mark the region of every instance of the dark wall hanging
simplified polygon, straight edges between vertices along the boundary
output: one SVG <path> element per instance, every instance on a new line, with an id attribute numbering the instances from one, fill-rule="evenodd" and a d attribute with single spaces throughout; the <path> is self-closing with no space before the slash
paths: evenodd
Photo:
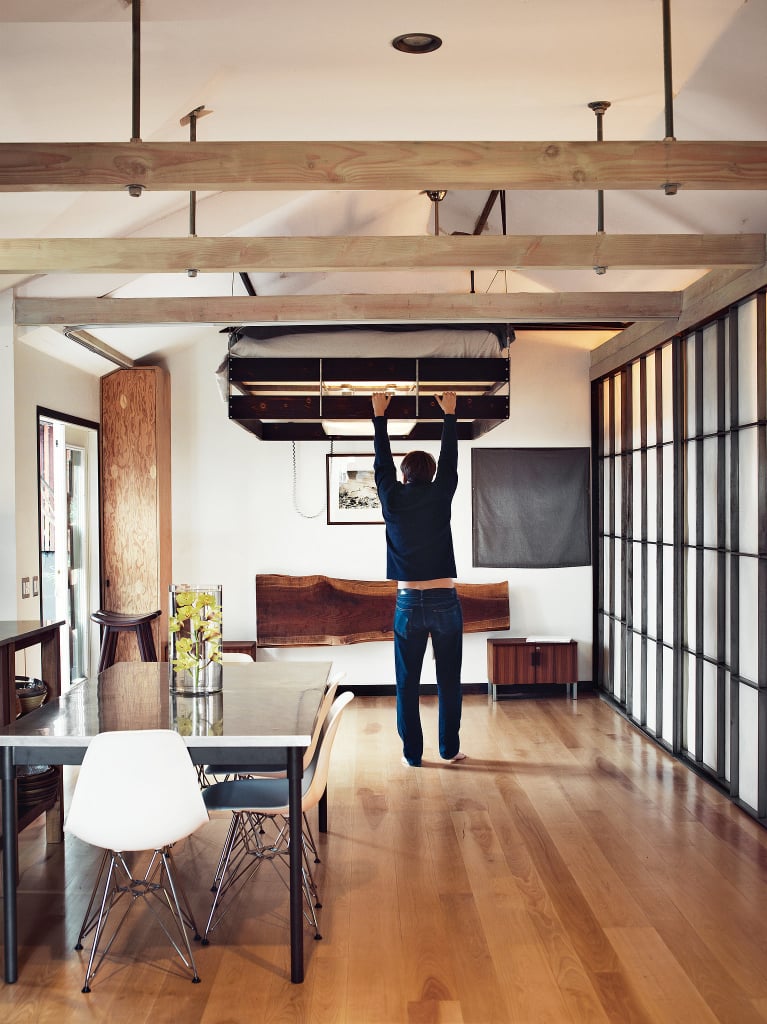
<path id="1" fill-rule="evenodd" d="M 481 567 L 540 568 L 580 566 L 591 564 L 589 511 L 590 453 L 589 448 L 473 448 L 472 456 L 473 565 Z"/>

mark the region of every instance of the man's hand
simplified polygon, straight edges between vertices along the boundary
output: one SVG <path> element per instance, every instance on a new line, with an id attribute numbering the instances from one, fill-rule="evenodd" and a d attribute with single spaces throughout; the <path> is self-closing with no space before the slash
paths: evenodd
<path id="1" fill-rule="evenodd" d="M 374 392 L 372 395 L 372 401 L 374 417 L 380 417 L 384 416 L 391 400 L 391 396 L 383 392 Z"/>
<path id="2" fill-rule="evenodd" d="M 444 414 L 455 414 L 456 404 L 456 393 L 451 391 L 446 391 L 440 396 L 439 394 L 435 395 L 436 399 Z"/>

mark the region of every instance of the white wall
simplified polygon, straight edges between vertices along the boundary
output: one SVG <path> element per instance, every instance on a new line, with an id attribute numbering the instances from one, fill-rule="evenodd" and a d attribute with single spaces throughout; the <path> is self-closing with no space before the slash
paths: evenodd
<path id="1" fill-rule="evenodd" d="M 15 346 L 15 452 L 17 601 L 16 616 L 21 619 L 37 619 L 40 613 L 39 597 L 21 600 L 19 579 L 39 575 L 38 469 L 37 406 L 98 423 L 100 413 L 99 378 L 83 372 L 18 341 Z"/>
<path id="2" fill-rule="evenodd" d="M 37 406 L 61 413 L 98 422 L 100 413 L 99 378 L 83 372 L 16 340 L 13 346 L 13 360 L 5 363 L 13 368 L 12 389 L 3 388 L 2 412 L 8 445 L 12 453 L 14 474 L 11 484 L 15 494 L 15 532 L 8 533 L 14 548 L 0 547 L 0 576 L 3 580 L 3 593 L 11 589 L 16 601 L 4 600 L 1 618 L 39 621 L 40 613 L 40 596 L 21 599 L 21 577 L 39 576 L 38 452 Z M 22 674 L 40 675 L 39 647 L 34 646 L 17 654 L 16 671 Z M 5 505 L 5 475 L 3 471 L 3 505 Z M 4 326 L 0 316 L 0 332 Z"/>
<path id="3" fill-rule="evenodd" d="M 324 574 L 343 578 L 381 579 L 385 577 L 384 527 L 376 525 L 327 525 L 324 512 L 326 444 L 311 442 L 297 443 L 297 498 L 300 511 L 321 514 L 309 520 L 294 510 L 291 443 L 263 442 L 228 420 L 226 406 L 219 395 L 213 371 L 225 354 L 225 339 L 218 345 L 200 345 L 172 353 L 168 361 L 172 390 L 173 579 L 177 582 L 223 584 L 225 637 L 229 639 L 255 639 L 255 577 L 257 573 Z M 488 636 L 569 635 L 579 642 L 579 679 L 591 679 L 592 576 L 590 567 L 538 570 L 472 568 L 471 445 L 490 447 L 582 446 L 590 444 L 589 353 L 527 336 L 516 341 L 511 348 L 511 415 L 509 421 L 476 442 L 459 442 L 459 486 L 453 504 L 453 529 L 460 582 L 510 581 L 511 630 L 507 633 L 465 635 L 463 683 L 486 683 L 486 641 Z M 391 643 L 367 643 L 343 647 L 322 647 L 258 652 L 260 656 L 332 660 L 350 683 L 393 684 Z M 335 452 L 372 451 L 372 442 L 336 442 Z M 423 682 L 434 681 L 430 663 L 425 667 Z M 436 442 L 423 445 L 437 455 Z"/>
<path id="4" fill-rule="evenodd" d="M 0 293 L 0 414 L 3 426 L 3 442 L 0 446 L 0 620 L 13 620 L 17 618 L 16 605 L 17 580 L 16 557 L 15 441 L 14 404 L 14 337 L 13 296 L 9 289 Z"/>

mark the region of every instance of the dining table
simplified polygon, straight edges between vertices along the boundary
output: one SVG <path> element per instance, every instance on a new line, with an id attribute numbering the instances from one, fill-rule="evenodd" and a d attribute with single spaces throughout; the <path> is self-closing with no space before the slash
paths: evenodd
<path id="1" fill-rule="evenodd" d="M 171 691 L 169 665 L 162 662 L 120 662 L 70 687 L 66 692 L 0 730 L 0 777 L 2 817 L 4 968 L 6 984 L 18 980 L 17 877 L 18 873 L 16 779 L 18 765 L 79 765 L 92 738 L 100 732 L 166 728 L 177 730 L 185 741 L 193 764 L 233 765 L 278 760 L 287 765 L 290 834 L 301 835 L 303 754 L 309 743 L 333 663 L 314 661 L 256 661 L 223 664 L 223 688 L 214 694 L 190 695 Z M 304 979 L 301 843 L 289 844 L 289 901 L 291 982 L 301 983 Z"/>

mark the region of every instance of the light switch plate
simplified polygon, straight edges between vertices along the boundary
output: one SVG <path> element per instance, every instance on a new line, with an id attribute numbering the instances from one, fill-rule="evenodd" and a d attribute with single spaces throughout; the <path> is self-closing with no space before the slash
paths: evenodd
<path id="1" fill-rule="evenodd" d="M 30 596 L 30 577 L 24 577 L 21 581 L 21 593 L 22 599 L 29 598 Z"/>
<path id="2" fill-rule="evenodd" d="M 39 596 L 39 576 L 32 576 L 32 596 L 35 597 Z"/>

